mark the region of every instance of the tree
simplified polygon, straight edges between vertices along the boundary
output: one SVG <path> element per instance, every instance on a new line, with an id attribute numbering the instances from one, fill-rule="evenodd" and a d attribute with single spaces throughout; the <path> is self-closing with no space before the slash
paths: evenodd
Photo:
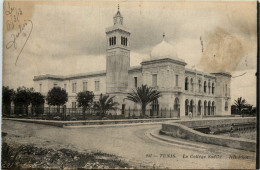
<path id="1" fill-rule="evenodd" d="M 59 110 L 60 106 L 65 104 L 68 100 L 68 96 L 67 92 L 63 89 L 59 87 L 54 87 L 50 90 L 49 90 L 46 98 L 48 105 L 57 106 L 57 111 L 59 114 Z"/>
<path id="2" fill-rule="evenodd" d="M 117 105 L 119 105 L 119 103 L 113 101 L 113 98 L 116 96 L 110 97 L 108 96 L 110 95 L 104 95 L 101 93 L 98 101 L 96 102 L 94 102 L 94 109 L 100 113 L 102 117 L 106 115 L 106 113 L 110 110 L 115 110 L 117 109 Z"/>
<path id="3" fill-rule="evenodd" d="M 83 117 L 85 120 L 85 115 L 86 117 L 85 112 L 87 108 L 89 108 L 93 101 L 94 97 L 94 93 L 89 91 L 83 91 L 85 92 L 81 92 L 77 93 L 77 97 L 76 98 L 78 103 L 78 107 L 83 107 Z"/>
<path id="4" fill-rule="evenodd" d="M 153 88 L 146 85 L 142 85 L 141 87 L 136 87 L 138 88 L 133 89 L 132 93 L 128 93 L 128 95 L 126 99 L 134 102 L 135 103 L 140 104 L 142 109 L 142 116 L 144 116 L 145 115 L 146 107 L 148 104 L 155 100 L 156 100 L 161 96 L 160 92 Z"/>
<path id="5" fill-rule="evenodd" d="M 249 104 L 245 104 L 245 105 L 242 110 L 243 114 L 252 115 L 254 115 L 254 109 L 253 105 Z"/>
<path id="6" fill-rule="evenodd" d="M 36 111 L 37 115 L 39 113 L 40 105 L 41 107 L 44 103 L 45 102 L 44 97 L 41 93 L 37 92 L 33 92 L 32 91 L 31 96 L 32 112 L 34 112 L 34 110 L 38 110 Z"/>
<path id="7" fill-rule="evenodd" d="M 22 114 L 23 113 L 23 109 L 25 109 L 26 114 L 28 115 L 28 106 L 30 105 L 31 101 L 31 95 L 34 91 L 34 89 L 32 88 L 27 88 L 23 86 L 24 87 L 18 87 L 16 92 L 14 96 L 14 101 L 13 99 L 15 106 L 16 108 L 17 106 L 18 112 Z"/>
<path id="8" fill-rule="evenodd" d="M 246 100 L 241 97 L 238 97 L 238 99 L 234 101 L 236 102 L 234 103 L 238 110 L 238 111 L 240 115 L 243 108 L 244 108 L 246 104 Z"/>
<path id="9" fill-rule="evenodd" d="M 2 104 L 3 108 L 2 113 L 10 115 L 11 111 L 10 113 L 11 109 L 11 102 L 12 102 L 14 98 L 15 92 L 13 89 L 9 89 L 9 87 L 3 86 L 2 91 Z"/>

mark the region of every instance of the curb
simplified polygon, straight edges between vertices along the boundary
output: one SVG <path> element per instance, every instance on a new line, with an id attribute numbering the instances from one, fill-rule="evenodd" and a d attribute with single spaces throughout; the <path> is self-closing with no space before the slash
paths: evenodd
<path id="1" fill-rule="evenodd" d="M 159 135 L 160 131 L 159 129 L 154 129 L 156 130 L 153 130 L 149 132 L 148 132 L 150 136 L 159 140 L 170 143 L 184 146 L 193 147 L 193 148 L 195 147 L 197 149 L 208 149 L 205 147 L 197 144 L 193 144 L 191 143 L 192 141 L 191 142 L 187 142 L 182 139 L 176 139 L 173 137 L 171 137 L 172 139 L 167 138 L 170 136 Z"/>

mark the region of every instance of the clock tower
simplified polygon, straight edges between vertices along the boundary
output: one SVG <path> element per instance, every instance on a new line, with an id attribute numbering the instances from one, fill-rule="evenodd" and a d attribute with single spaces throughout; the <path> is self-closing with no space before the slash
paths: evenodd
<path id="1" fill-rule="evenodd" d="M 118 5 L 118 10 L 114 17 L 113 18 L 113 23 L 114 25 L 112 27 L 106 28 L 106 93 L 111 94 L 123 94 L 127 92 L 128 84 L 128 70 L 130 66 L 130 45 L 129 41 L 130 37 L 130 31 L 126 28 L 123 25 L 123 17 L 121 14 Z"/>

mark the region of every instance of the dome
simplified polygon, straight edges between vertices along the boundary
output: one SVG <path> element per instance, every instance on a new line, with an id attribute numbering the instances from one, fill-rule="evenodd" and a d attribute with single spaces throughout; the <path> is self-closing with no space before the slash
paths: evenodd
<path id="1" fill-rule="evenodd" d="M 178 59 L 177 54 L 173 48 L 172 45 L 171 45 L 164 40 L 163 41 L 154 47 L 151 52 L 151 59 L 158 58 L 171 58 Z"/>

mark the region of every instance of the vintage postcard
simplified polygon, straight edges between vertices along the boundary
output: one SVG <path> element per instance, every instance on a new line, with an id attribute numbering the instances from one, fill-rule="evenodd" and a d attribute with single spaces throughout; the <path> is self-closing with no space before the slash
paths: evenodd
<path id="1" fill-rule="evenodd" d="M 65 1 L 60 0 L 34 1 L 17 1 L 3 0 L 3 60 L 2 113 L 2 147 L 1 168 L 6 169 L 148 169 L 257 169 L 257 97 L 256 93 L 257 69 L 257 30 L 258 2 L 254 1 L 104 1 Z"/>

